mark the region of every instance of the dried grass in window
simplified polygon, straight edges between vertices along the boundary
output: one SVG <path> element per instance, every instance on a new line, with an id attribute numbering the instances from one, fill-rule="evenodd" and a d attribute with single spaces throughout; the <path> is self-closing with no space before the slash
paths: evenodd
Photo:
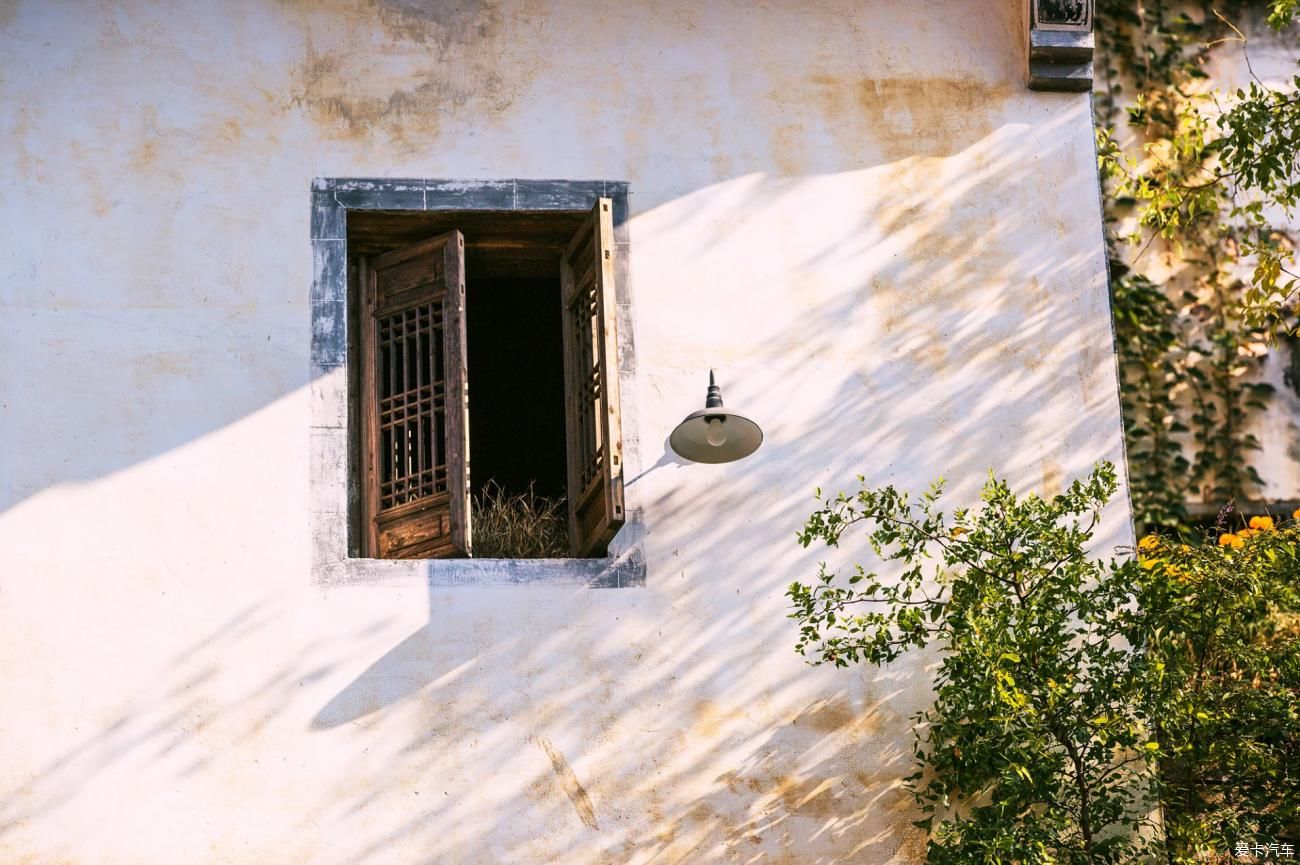
<path id="1" fill-rule="evenodd" d="M 508 494 L 497 484 L 489 482 L 472 501 L 473 546 L 475 558 L 556 558 L 569 556 L 568 517 L 565 500 L 536 495 L 531 486 L 526 493 Z"/>

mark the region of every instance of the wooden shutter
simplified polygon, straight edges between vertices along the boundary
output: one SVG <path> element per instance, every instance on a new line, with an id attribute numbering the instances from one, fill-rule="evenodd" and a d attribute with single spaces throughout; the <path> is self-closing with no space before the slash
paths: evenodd
<path id="1" fill-rule="evenodd" d="M 454 231 L 360 262 L 363 309 L 361 315 L 362 464 L 363 534 L 365 556 L 381 558 L 432 558 L 470 554 L 471 546 L 468 497 L 468 433 L 463 236 Z"/>
<path id="2" fill-rule="evenodd" d="M 619 394 L 612 210 L 610 199 L 600 198 L 582 227 L 571 240 L 561 259 L 566 418 L 568 453 L 568 500 L 571 550 L 575 556 L 603 556 L 606 546 L 624 522 L 623 460 Z"/>

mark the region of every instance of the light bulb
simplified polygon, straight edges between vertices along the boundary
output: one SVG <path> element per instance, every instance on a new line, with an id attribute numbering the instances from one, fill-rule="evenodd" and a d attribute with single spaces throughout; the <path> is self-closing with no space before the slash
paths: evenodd
<path id="1" fill-rule="evenodd" d="M 723 420 L 717 417 L 708 419 L 708 430 L 706 435 L 706 439 L 709 444 L 715 447 L 723 445 L 727 439 L 727 435 L 723 425 Z"/>

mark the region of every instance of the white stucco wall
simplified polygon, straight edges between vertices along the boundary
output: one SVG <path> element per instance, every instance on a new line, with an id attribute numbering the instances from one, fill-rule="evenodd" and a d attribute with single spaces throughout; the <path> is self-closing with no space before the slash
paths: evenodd
<path id="1" fill-rule="evenodd" d="M 793 542 L 815 488 L 890 481 L 919 489 L 942 473 L 965 502 L 992 468 L 1046 494 L 1121 449 L 1088 96 L 1027 92 L 1018 3 L 919 2 L 468 2 L 427 14 L 413 1 L 62 3 L 0 1 L 0 305 L 0 860 L 27 863 L 674 863 L 915 862 L 924 848 L 899 779 L 909 771 L 910 717 L 927 699 L 915 660 L 883 671 L 807 669 L 796 655 L 782 591 L 821 557 Z M 627 492 L 645 524 L 646 588 L 432 588 L 414 582 L 326 590 L 312 584 L 308 516 L 310 181 L 336 176 L 607 178 L 631 183 L 631 283 L 636 347 L 635 426 L 642 463 Z M 663 446 L 672 425 L 700 403 L 708 367 L 716 368 L 728 402 L 761 422 L 768 438 L 754 457 L 726 466 L 682 465 Z M 1104 546 L 1130 541 L 1123 502 L 1112 509 Z"/>

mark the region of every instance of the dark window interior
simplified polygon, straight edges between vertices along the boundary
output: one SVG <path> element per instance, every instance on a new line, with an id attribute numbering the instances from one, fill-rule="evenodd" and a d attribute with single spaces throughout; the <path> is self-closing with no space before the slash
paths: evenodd
<path id="1" fill-rule="evenodd" d="M 467 273 L 466 319 L 470 392 L 470 431 L 471 481 L 476 495 L 491 481 L 507 494 L 526 493 L 531 484 L 536 495 L 563 499 L 566 491 L 566 458 L 559 274 L 557 265 L 553 279 L 500 277 L 478 279 Z"/>

